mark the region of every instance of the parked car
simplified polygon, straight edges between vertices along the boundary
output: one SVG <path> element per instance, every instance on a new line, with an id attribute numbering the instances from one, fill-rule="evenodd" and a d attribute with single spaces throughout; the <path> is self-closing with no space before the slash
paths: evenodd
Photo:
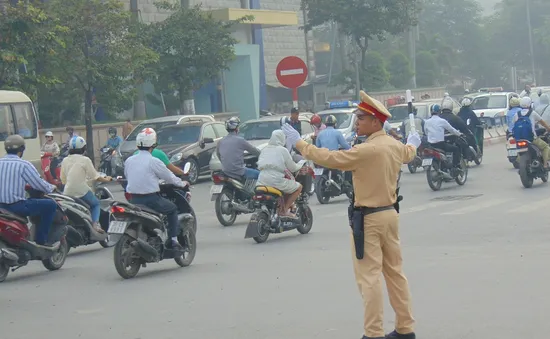
<path id="1" fill-rule="evenodd" d="M 273 131 L 280 128 L 280 119 L 283 115 L 275 115 L 270 117 L 264 117 L 260 119 L 249 120 L 241 124 L 239 128 L 239 135 L 261 150 L 267 145 L 267 143 L 271 137 Z M 309 119 L 301 114 L 300 115 L 299 119 L 301 123 L 302 137 L 305 141 L 310 142 L 314 131 L 312 126 L 309 123 Z M 211 171 L 217 171 L 222 170 L 221 163 L 215 152 L 214 152 L 210 160 L 209 166 Z"/>
<path id="2" fill-rule="evenodd" d="M 480 119 L 483 122 L 489 127 L 501 125 L 504 120 L 509 107 L 509 102 L 511 98 L 518 95 L 513 92 L 494 92 L 492 93 L 484 93 L 473 98 L 471 106 L 475 113 Z"/>
<path id="3" fill-rule="evenodd" d="M 220 122 L 186 122 L 175 125 L 169 126 L 162 128 L 158 131 L 157 148 L 165 152 L 168 156 L 172 164 L 182 168 L 188 163 L 191 165 L 187 179 L 191 184 L 195 183 L 200 175 L 210 173 L 209 163 L 212 155 L 215 151 L 218 141 L 227 134 L 224 123 Z"/>

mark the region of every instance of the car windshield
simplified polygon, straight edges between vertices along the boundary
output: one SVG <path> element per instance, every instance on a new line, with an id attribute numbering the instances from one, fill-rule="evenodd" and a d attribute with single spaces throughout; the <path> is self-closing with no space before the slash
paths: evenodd
<path id="1" fill-rule="evenodd" d="M 276 121 L 265 121 L 247 122 L 242 124 L 239 128 L 239 135 L 243 137 L 246 140 L 266 140 L 270 139 L 273 131 L 280 128 L 280 123 L 277 119 Z"/>
<path id="2" fill-rule="evenodd" d="M 140 124 L 127 136 L 126 141 L 135 141 L 138 133 L 141 131 L 146 128 L 151 128 L 157 131 L 162 128 L 168 126 L 173 125 L 176 123 L 174 122 L 158 122 L 154 123 L 144 123 Z"/>
<path id="3" fill-rule="evenodd" d="M 319 115 L 322 119 L 322 120 L 324 124 L 326 118 L 330 115 L 332 115 L 336 118 L 337 122 L 336 127 L 338 129 L 345 129 L 349 127 L 353 119 L 353 113 L 343 112 L 327 112 L 323 113 L 319 113 Z"/>
<path id="4" fill-rule="evenodd" d="M 486 109 L 503 109 L 508 107 L 507 99 L 507 95 L 492 95 L 488 96 L 479 96 L 473 99 L 471 106 L 473 110 Z"/>
<path id="5" fill-rule="evenodd" d="M 392 116 L 393 117 L 388 120 L 391 122 L 399 122 L 408 119 L 409 115 L 408 106 L 393 106 L 395 107 L 390 107 L 388 110 Z M 428 116 L 427 112 L 428 106 L 426 105 L 419 105 L 414 107 L 417 111 L 417 116 L 420 117 L 426 117 Z"/>
<path id="6" fill-rule="evenodd" d="M 193 143 L 198 141 L 201 129 L 201 126 L 183 126 L 185 127 L 171 128 L 167 128 L 162 130 L 158 132 L 158 136 L 157 143 L 159 145 L 184 144 L 188 144 Z"/>

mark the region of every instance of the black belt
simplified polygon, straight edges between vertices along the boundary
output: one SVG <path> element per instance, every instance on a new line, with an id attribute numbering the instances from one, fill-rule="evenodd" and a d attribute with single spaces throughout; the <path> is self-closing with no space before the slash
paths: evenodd
<path id="1" fill-rule="evenodd" d="M 364 216 L 375 213 L 392 209 L 396 209 L 394 205 L 390 205 L 388 206 L 378 207 L 374 208 L 368 207 L 364 207 L 360 206 L 355 208 L 358 209 L 362 210 Z"/>
<path id="2" fill-rule="evenodd" d="M 156 192 L 154 193 L 142 194 L 128 193 L 131 195 L 137 197 L 146 197 L 156 195 L 160 194 L 158 193 L 160 192 Z"/>

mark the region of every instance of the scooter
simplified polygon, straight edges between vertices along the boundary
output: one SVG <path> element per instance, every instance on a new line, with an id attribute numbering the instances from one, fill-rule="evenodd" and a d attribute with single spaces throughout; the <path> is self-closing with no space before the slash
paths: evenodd
<path id="1" fill-rule="evenodd" d="M 37 245 L 34 241 L 35 231 L 41 217 L 34 217 L 28 218 L 14 214 L 4 209 L 0 209 L 0 283 L 6 279 L 11 268 L 12 272 L 26 265 L 33 260 L 40 260 L 45 268 L 51 271 L 60 269 L 63 265 L 67 256 L 68 250 L 68 246 L 65 237 L 67 230 L 67 226 L 68 218 L 61 206 L 57 203 L 57 211 L 51 228 L 49 234 L 49 242 L 55 244 L 49 248 Z M 36 191 L 27 186 L 27 193 L 31 198 L 54 199 L 42 192 Z M 29 228 L 29 218 L 32 226 Z"/>
<path id="2" fill-rule="evenodd" d="M 430 188 L 434 191 L 440 190 L 443 182 L 450 182 L 455 181 L 459 185 L 463 185 L 467 182 L 468 169 L 467 162 L 462 156 L 462 152 L 460 152 L 460 169 L 453 172 L 452 153 L 447 153 L 443 150 L 430 147 L 426 147 L 424 150 L 424 155 L 422 165 L 426 170 L 427 181 Z M 450 140 L 446 141 L 456 145 L 456 138 L 462 138 L 461 142 L 466 142 L 463 136 L 448 136 Z"/>
<path id="3" fill-rule="evenodd" d="M 351 172 L 345 172 L 319 167 L 314 168 L 314 174 L 316 178 L 316 184 L 315 193 L 320 204 L 327 204 L 331 198 L 339 196 L 344 193 L 349 198 L 353 192 L 353 187 L 351 183 Z"/>
<path id="4" fill-rule="evenodd" d="M 113 176 L 113 170 L 112 161 L 113 157 L 115 154 L 116 150 L 113 148 L 106 146 L 102 148 L 101 147 L 100 153 L 101 151 L 99 170 L 109 176 Z"/>
<path id="5" fill-rule="evenodd" d="M 543 182 L 547 182 L 549 177 L 549 173 L 544 167 L 544 163 L 541 151 L 537 146 L 530 141 L 526 140 L 517 140 L 516 142 L 519 159 L 518 158 L 519 168 L 518 173 L 523 186 L 526 188 L 531 188 L 535 179 L 540 178 Z M 548 143 L 550 138 L 550 136 L 543 127 L 536 130 L 536 135 Z"/>
<path id="6" fill-rule="evenodd" d="M 477 145 L 476 149 L 469 145 L 469 151 L 466 159 L 469 163 L 473 161 L 476 165 L 480 165 L 482 163 L 483 155 L 483 125 L 478 125 L 475 129 L 474 137 Z M 471 119 L 467 119 L 466 125 L 469 127 L 471 123 Z"/>
<path id="7" fill-rule="evenodd" d="M 510 132 L 507 132 L 506 135 L 507 141 L 506 143 L 507 157 L 510 163 L 512 163 L 512 164 L 515 169 L 519 169 L 520 168 L 518 156 L 518 152 L 516 140 Z"/>

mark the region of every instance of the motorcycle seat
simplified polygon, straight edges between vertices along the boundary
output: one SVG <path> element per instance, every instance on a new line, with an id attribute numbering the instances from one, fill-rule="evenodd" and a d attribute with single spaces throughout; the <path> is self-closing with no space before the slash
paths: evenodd
<path id="1" fill-rule="evenodd" d="M 28 223 L 28 219 L 27 218 L 23 216 L 17 215 L 9 211 L 4 209 L 0 209 L 0 217 L 6 218 L 6 219 L 18 221 L 23 223 L 26 224 Z"/>
<path id="2" fill-rule="evenodd" d="M 85 202 L 85 201 L 80 198 L 72 196 L 68 196 L 72 199 L 79 204 L 87 208 L 87 209 L 91 209 L 90 208 L 89 204 Z"/>
<path id="3" fill-rule="evenodd" d="M 279 190 L 273 187 L 267 186 L 258 186 L 255 188 L 255 192 L 261 194 L 271 194 L 275 195 L 279 197 L 283 196 L 283 193 Z"/>
<path id="4" fill-rule="evenodd" d="M 144 205 L 138 204 L 134 205 L 135 206 L 136 206 L 142 211 L 158 216 L 163 216 L 163 213 L 161 213 L 148 207 Z"/>

